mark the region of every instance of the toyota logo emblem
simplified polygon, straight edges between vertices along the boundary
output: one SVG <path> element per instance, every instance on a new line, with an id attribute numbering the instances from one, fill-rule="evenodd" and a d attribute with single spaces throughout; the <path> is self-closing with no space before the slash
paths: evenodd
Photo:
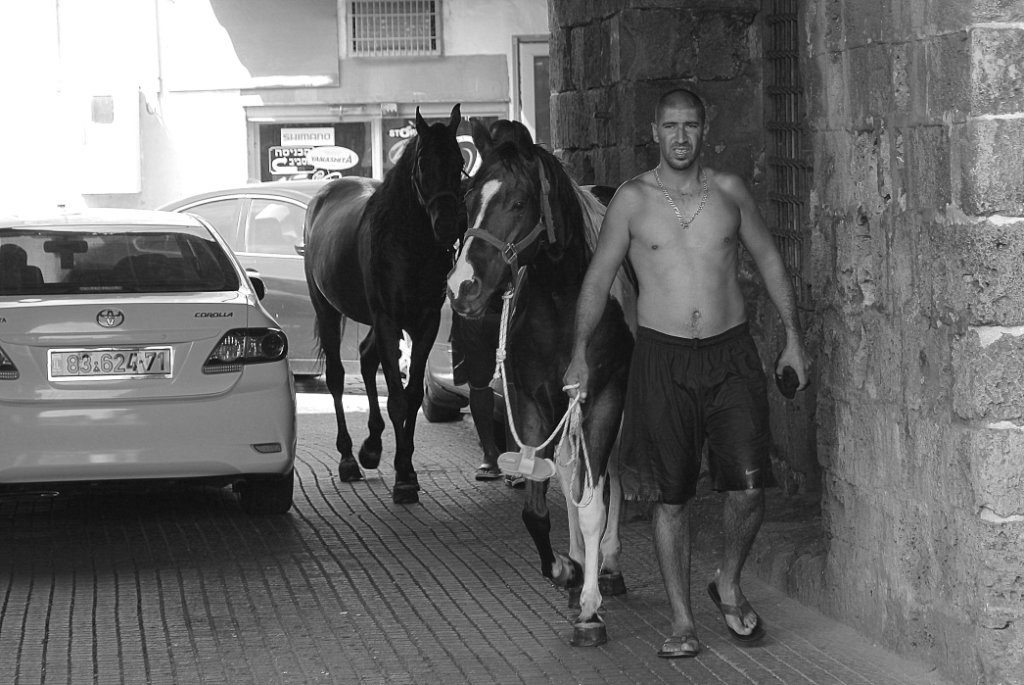
<path id="1" fill-rule="evenodd" d="M 96 318 L 97 322 L 101 327 L 108 328 L 113 328 L 119 326 L 124 322 L 125 316 L 122 311 L 114 309 L 104 309 L 99 312 Z"/>

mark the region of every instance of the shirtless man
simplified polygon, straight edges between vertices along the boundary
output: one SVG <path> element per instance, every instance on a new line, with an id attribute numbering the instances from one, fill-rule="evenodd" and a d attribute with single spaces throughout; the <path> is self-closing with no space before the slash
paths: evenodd
<path id="1" fill-rule="evenodd" d="M 623 259 L 628 256 L 639 280 L 638 329 L 624 414 L 620 465 L 626 499 L 655 502 L 653 521 L 656 552 L 673 615 L 670 635 L 657 654 L 667 658 L 696 656 L 700 650 L 690 603 L 690 527 L 688 502 L 695 495 L 702 449 L 706 441 L 714 489 L 726 492 L 724 506 L 725 541 L 719 570 L 707 588 L 734 639 L 747 645 L 764 636 L 764 626 L 740 589 L 740 573 L 764 515 L 764 488 L 775 484 L 770 468 L 767 382 L 755 344 L 747 329 L 745 306 L 737 276 L 739 243 L 749 251 L 785 327 L 788 339 L 774 371 L 779 375 L 787 365 L 796 371 L 802 389 L 807 386 L 806 363 L 793 294 L 782 259 L 749 191 L 739 177 L 701 165 L 700 154 L 706 130 L 705 109 L 698 95 L 679 88 L 664 94 L 658 102 L 651 131 L 660 151 L 659 165 L 621 185 L 610 203 L 578 303 L 573 358 L 564 376 L 565 384 L 585 402 L 588 374 L 585 349 L 606 304 L 610 285 Z"/>

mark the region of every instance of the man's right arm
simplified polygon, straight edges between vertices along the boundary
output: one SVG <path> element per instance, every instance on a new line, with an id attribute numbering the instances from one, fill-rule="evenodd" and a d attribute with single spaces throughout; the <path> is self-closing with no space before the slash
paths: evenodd
<path id="1" fill-rule="evenodd" d="M 627 182 L 616 193 L 609 205 L 603 221 L 596 248 L 582 284 L 576 310 L 575 329 L 572 358 L 564 376 L 565 386 L 578 386 L 581 390 L 581 401 L 586 398 L 586 383 L 589 375 L 586 363 L 586 350 L 590 339 L 601 320 L 613 280 L 628 252 L 630 241 L 629 219 L 641 197 L 639 191 L 631 182 Z"/>

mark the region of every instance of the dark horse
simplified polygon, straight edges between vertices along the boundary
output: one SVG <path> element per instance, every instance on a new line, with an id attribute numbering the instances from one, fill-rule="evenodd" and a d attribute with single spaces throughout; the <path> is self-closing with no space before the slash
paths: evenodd
<path id="1" fill-rule="evenodd" d="M 449 123 L 428 125 L 416 110 L 417 136 L 409 141 L 400 159 L 382 181 L 348 176 L 331 182 L 319 191 L 307 209 L 305 227 L 305 274 L 317 320 L 317 336 L 326 361 L 326 382 L 334 400 L 338 431 L 336 445 L 340 455 L 339 478 L 346 482 L 362 479 L 360 468 L 377 469 L 381 458 L 384 423 L 378 404 L 375 378 L 378 367 L 382 367 L 388 390 L 387 410 L 396 434 L 394 503 L 418 502 L 419 483 L 412 462 L 415 421 L 422 400 L 425 363 L 438 331 L 445 279 L 453 261 L 453 246 L 466 227 L 460 189 L 463 158 L 455 137 L 461 118 L 459 105 L 454 105 Z M 342 406 L 345 373 L 340 358 L 341 327 L 346 317 L 370 326 L 369 332 L 359 346 L 360 368 L 369 403 L 368 435 L 359 450 L 359 465 L 354 458 Z M 399 367 L 399 342 L 405 330 L 412 342 L 407 381 L 404 388 Z"/>
<path id="2" fill-rule="evenodd" d="M 604 207 L 572 181 L 556 158 L 525 135 L 496 140 L 474 119 L 473 138 L 482 155 L 482 164 L 465 197 L 469 225 L 463 248 L 447 283 L 454 312 L 471 319 L 485 315 L 492 297 L 513 282 L 515 306 L 508 326 L 505 363 L 514 425 L 524 445 L 536 447 L 546 441 L 570 406 L 561 381 L 571 355 L 576 304 Z M 565 493 L 570 522 L 570 556 L 554 553 L 550 539 L 550 518 L 547 500 L 548 481 L 528 480 L 522 518 L 539 552 L 542 574 L 563 587 L 582 587 L 573 644 L 600 644 L 605 638 L 598 612 L 601 602 L 599 576 L 619 579 L 618 515 L 622 499 L 612 455 L 619 429 L 633 338 L 623 307 L 616 300 L 610 302 L 587 350 L 591 371 L 588 401 L 582 405 L 582 431 L 586 450 L 578 450 L 575 466 L 562 453 L 557 460 L 557 470 Z M 554 443 L 537 452 L 537 457 L 552 459 Z M 604 495 L 606 480 L 611 487 L 607 506 Z"/>

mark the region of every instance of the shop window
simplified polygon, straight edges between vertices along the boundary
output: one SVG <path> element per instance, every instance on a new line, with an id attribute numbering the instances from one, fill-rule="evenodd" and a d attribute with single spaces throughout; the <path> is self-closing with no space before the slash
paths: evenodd
<path id="1" fill-rule="evenodd" d="M 424 55 L 437 55 L 441 53 L 441 0 L 348 0 L 349 56 L 370 57 Z"/>

